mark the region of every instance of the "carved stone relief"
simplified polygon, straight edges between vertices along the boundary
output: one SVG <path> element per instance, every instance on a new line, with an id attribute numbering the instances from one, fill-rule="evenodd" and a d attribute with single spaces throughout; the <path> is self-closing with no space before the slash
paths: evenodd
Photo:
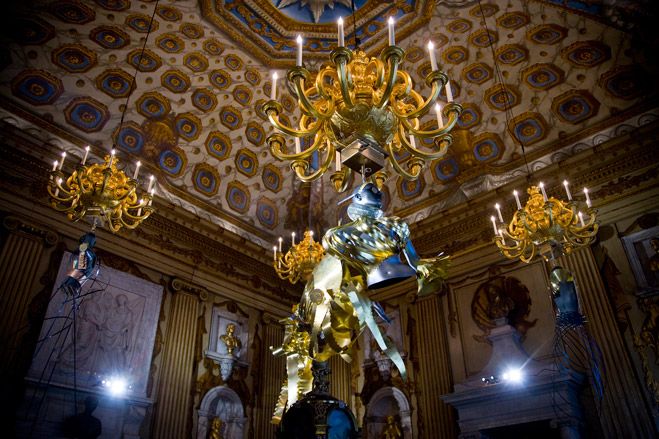
<path id="1" fill-rule="evenodd" d="M 220 425 L 220 437 L 223 439 L 243 439 L 244 435 L 244 428 L 247 420 L 241 400 L 237 393 L 225 386 L 219 386 L 208 391 L 202 400 L 201 405 L 198 411 L 198 418 L 196 439 L 207 439 L 209 436 L 209 431 L 214 419 L 219 418 L 221 422 Z"/>

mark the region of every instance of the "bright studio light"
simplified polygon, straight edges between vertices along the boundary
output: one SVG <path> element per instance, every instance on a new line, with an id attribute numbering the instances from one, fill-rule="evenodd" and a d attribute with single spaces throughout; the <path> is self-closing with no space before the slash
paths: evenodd
<path id="1" fill-rule="evenodd" d="M 120 396 L 125 394 L 130 387 L 125 379 L 120 377 L 114 377 L 109 379 L 102 381 L 103 386 L 107 389 L 111 395 L 116 396 Z"/>
<path id="2" fill-rule="evenodd" d="M 521 370 L 522 369 L 512 368 L 506 371 L 502 376 L 503 380 L 514 383 L 519 383 L 521 382 L 523 378 L 523 374 Z"/>

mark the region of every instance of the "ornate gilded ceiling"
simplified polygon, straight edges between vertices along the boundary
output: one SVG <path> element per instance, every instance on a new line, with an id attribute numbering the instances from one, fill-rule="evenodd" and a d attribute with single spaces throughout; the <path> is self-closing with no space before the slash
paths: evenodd
<path id="1" fill-rule="evenodd" d="M 279 9 L 280 0 L 262 1 L 160 0 L 132 95 L 130 82 L 138 62 L 155 2 L 143 0 L 57 0 L 38 2 L 44 6 L 17 14 L 0 54 L 0 107 L 3 118 L 14 118 L 17 124 L 49 132 L 51 141 L 72 152 L 90 142 L 98 153 L 109 150 L 114 140 L 125 161 L 139 160 L 158 176 L 158 196 L 264 244 L 277 235 L 312 224 L 318 228 L 334 223 L 340 212 L 327 182 L 309 188 L 294 182 L 290 169 L 272 158 L 263 143 L 272 130 L 259 108 L 270 92 L 271 65 L 291 66 L 294 36 L 300 31 L 308 37 L 304 58 L 316 65 L 335 45 L 335 17 L 347 11 L 344 1 L 325 2 L 323 13 L 315 18 L 312 2 L 288 2 Z M 519 142 L 523 142 L 530 162 L 627 118 L 654 95 L 654 81 L 638 62 L 628 34 L 605 21 L 603 10 L 588 9 L 588 2 L 570 2 L 570 7 L 557 6 L 554 1 L 483 2 L 482 10 L 475 1 L 404 1 L 356 1 L 358 33 L 363 47 L 375 56 L 384 42 L 382 24 L 386 15 L 398 16 L 397 33 L 399 45 L 406 50 L 405 69 L 412 74 L 419 89 L 428 92 L 422 80 L 431 68 L 424 45 L 431 38 L 438 47 L 438 58 L 451 79 L 456 100 L 465 106 L 456 140 L 448 156 L 433 163 L 416 183 L 390 178 L 386 189 L 389 209 L 416 220 L 468 198 L 473 191 L 488 190 L 524 171 Z M 294 98 L 284 92 L 280 100 L 293 124 L 297 121 Z M 130 93 L 125 122 L 120 128 L 121 112 Z M 351 41 L 351 25 L 346 27 L 346 41 Z"/>

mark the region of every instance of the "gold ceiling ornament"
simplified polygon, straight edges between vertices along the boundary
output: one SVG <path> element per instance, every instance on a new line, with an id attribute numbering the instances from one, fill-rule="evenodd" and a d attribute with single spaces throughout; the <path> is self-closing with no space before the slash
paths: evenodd
<path id="1" fill-rule="evenodd" d="M 567 179 L 563 183 L 567 196 L 568 202 L 554 197 L 547 197 L 543 183 L 527 188 L 529 198 L 522 209 L 517 191 L 512 191 L 518 208 L 509 223 L 505 225 L 500 204 L 494 204 L 498 215 L 490 217 L 494 231 L 494 242 L 504 256 L 510 259 L 518 258 L 528 264 L 538 252 L 546 259 L 554 259 L 561 255 L 571 253 L 574 249 L 586 246 L 592 243 L 598 231 L 597 212 L 592 208 L 587 188 L 584 187 L 585 203 L 573 200 Z"/>
<path id="2" fill-rule="evenodd" d="M 322 258 L 325 252 L 323 246 L 313 239 L 313 231 L 304 231 L 304 239 L 297 244 L 295 242 L 295 232 L 291 233 L 292 239 L 292 247 L 284 254 L 282 251 L 283 238 L 280 237 L 278 245 L 273 247 L 273 266 L 276 272 L 281 279 L 288 279 L 290 283 L 295 284 L 301 279 L 306 282 L 308 277 Z"/>
<path id="3" fill-rule="evenodd" d="M 395 45 L 393 19 L 389 18 L 389 46 L 384 49 L 379 58 L 371 57 L 358 48 L 353 51 L 344 46 L 343 20 L 339 19 L 338 47 L 330 54 L 331 65 L 320 68 L 315 77 L 302 64 L 302 36 L 297 37 L 298 46 L 296 67 L 288 71 L 287 78 L 289 88 L 297 99 L 301 114 L 298 129 L 288 126 L 280 121 L 282 106 L 277 100 L 277 72 L 273 74 L 270 100 L 263 105 L 263 110 L 277 132 L 266 139 L 271 151 L 277 159 L 290 162 L 291 168 L 299 179 L 306 182 L 318 179 L 328 171 L 334 162 L 334 170 L 330 178 L 337 192 L 345 191 L 352 170 L 368 176 L 384 168 L 387 163 L 399 175 L 406 179 L 414 180 L 420 175 L 427 161 L 434 160 L 444 156 L 452 140 L 450 133 L 461 114 L 462 107 L 454 102 L 448 77 L 438 69 L 433 42 L 428 43 L 431 71 L 424 80 L 432 90 L 426 99 L 414 90 L 411 75 L 399 68 L 405 52 Z M 421 118 L 431 111 L 435 111 L 437 127 L 433 129 L 421 129 Z M 417 147 L 416 138 L 434 140 L 431 148 Z M 294 137 L 295 152 L 287 152 L 285 135 Z M 443 107 L 437 102 L 442 86 L 446 89 L 447 102 Z M 310 159 L 318 154 L 319 163 L 316 169 L 310 169 Z M 313 139 L 310 146 L 302 149 L 300 138 Z M 397 161 L 396 155 L 409 155 L 408 159 Z"/>
<path id="4" fill-rule="evenodd" d="M 86 216 L 93 217 L 93 229 L 99 220 L 107 225 L 112 232 L 116 232 L 123 227 L 134 229 L 153 212 L 152 201 L 154 193 L 155 177 L 151 176 L 147 190 L 141 194 L 138 193 L 138 174 L 141 163 L 137 162 L 132 178 L 130 178 L 118 167 L 119 161 L 115 156 L 115 150 L 106 156 L 103 163 L 86 164 L 89 148 L 87 146 L 82 161 L 70 175 L 66 175 L 62 169 L 67 152 L 62 152 L 62 160 L 54 162 L 47 188 L 52 208 L 66 213 L 69 220 L 77 221 Z"/>

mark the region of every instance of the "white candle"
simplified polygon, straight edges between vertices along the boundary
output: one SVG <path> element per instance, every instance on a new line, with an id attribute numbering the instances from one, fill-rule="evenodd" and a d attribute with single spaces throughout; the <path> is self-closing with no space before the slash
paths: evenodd
<path id="1" fill-rule="evenodd" d="M 56 159 L 53 163 L 53 167 L 52 171 L 55 171 L 56 170 L 58 165 L 58 161 Z"/>
<path id="2" fill-rule="evenodd" d="M 497 212 L 500 222 L 502 223 L 504 222 L 501 211 L 500 206 L 497 202 L 495 205 L 495 208 Z"/>
<path id="3" fill-rule="evenodd" d="M 442 110 L 440 104 L 436 102 L 435 107 L 436 116 L 437 118 L 438 128 L 442 128 L 444 125 L 442 114 Z"/>
<path id="4" fill-rule="evenodd" d="M 591 208 L 591 201 L 589 196 L 588 189 L 586 188 L 583 189 L 584 195 L 585 193 L 587 207 Z"/>
<path id="5" fill-rule="evenodd" d="M 282 252 L 282 246 L 283 238 L 281 237 L 278 238 L 279 252 Z"/>
<path id="6" fill-rule="evenodd" d="M 60 186 L 61 186 L 63 180 L 61 179 L 63 178 L 58 178 L 57 181 L 57 185 Z M 55 193 L 55 197 L 57 197 L 59 193 L 59 187 L 57 187 Z"/>
<path id="7" fill-rule="evenodd" d="M 66 156 L 66 152 L 62 152 L 61 154 L 62 158 L 61 162 L 59 164 L 59 170 L 62 170 L 63 164 Z"/>
<path id="8" fill-rule="evenodd" d="M 148 204 L 146 205 L 150 206 L 152 205 L 153 199 L 155 192 L 155 188 L 154 188 L 150 190 L 151 198 L 148 202 Z"/>
<path id="9" fill-rule="evenodd" d="M 583 227 L 585 226 L 585 222 L 584 221 L 582 211 L 581 213 L 579 210 L 578 215 L 580 222 L 581 226 Z"/>
<path id="10" fill-rule="evenodd" d="M 336 151 L 335 156 L 335 169 L 337 172 L 341 170 L 341 155 L 339 151 Z"/>
<path id="11" fill-rule="evenodd" d="M 547 200 L 547 196 L 544 187 L 544 183 L 542 182 L 540 182 L 539 185 L 540 188 L 543 196 L 543 198 L 546 203 Z"/>
<path id="12" fill-rule="evenodd" d="M 453 98 L 452 91 L 450 84 L 450 81 L 447 81 L 445 86 L 445 90 L 447 98 L 447 102 L 453 102 Z"/>
<path id="13" fill-rule="evenodd" d="M 147 192 L 151 191 L 152 188 L 155 183 L 154 175 L 151 175 L 149 178 L 149 184 L 147 190 Z"/>
<path id="14" fill-rule="evenodd" d="M 388 33 L 389 45 L 391 46 L 395 46 L 395 40 L 394 25 L 394 21 L 393 17 L 389 17 L 388 22 Z"/>
<path id="15" fill-rule="evenodd" d="M 496 220 L 494 216 L 491 216 L 490 219 L 492 223 L 495 236 L 497 233 Z"/>
<path id="16" fill-rule="evenodd" d="M 414 135 L 412 134 L 410 134 L 409 139 L 410 141 L 410 145 L 413 147 L 411 148 L 416 148 L 416 144 Z"/>
<path id="17" fill-rule="evenodd" d="M 431 68 L 432 72 L 437 70 L 437 64 L 435 51 L 433 42 L 429 40 L 428 45 L 428 49 L 430 58 Z"/>
<path id="18" fill-rule="evenodd" d="M 300 139 L 297 137 L 294 138 L 295 146 L 295 153 L 298 154 L 302 151 L 301 150 Z"/>
<path id="19" fill-rule="evenodd" d="M 569 184 L 567 180 L 564 180 L 563 183 L 567 196 L 569 201 L 573 200 L 572 199 L 571 193 L 569 189 Z"/>
<path id="20" fill-rule="evenodd" d="M 292 239 L 292 246 L 296 245 L 295 244 L 295 239 L 296 233 L 294 232 L 291 233 Z"/>
<path id="21" fill-rule="evenodd" d="M 116 152 L 115 149 L 112 149 L 111 152 L 110 159 L 108 167 L 111 168 L 113 164 L 114 158 Z"/>
<path id="22" fill-rule="evenodd" d="M 504 236 L 503 231 L 502 229 L 498 229 L 499 236 L 500 236 L 502 240 L 502 244 L 505 245 L 506 245 L 506 244 Z"/>
<path id="23" fill-rule="evenodd" d="M 90 149 L 90 146 L 86 146 L 85 149 L 85 153 L 82 160 L 81 164 L 83 167 L 86 163 L 86 159 L 87 160 Z"/>
<path id="24" fill-rule="evenodd" d="M 277 246 L 273 246 L 273 260 L 276 261 L 277 257 Z"/>
<path id="25" fill-rule="evenodd" d="M 513 194 L 517 205 L 517 209 L 519 210 L 523 209 L 522 208 L 518 194 L 519 193 L 515 190 L 514 189 Z"/>
<path id="26" fill-rule="evenodd" d="M 341 16 L 338 20 L 338 47 L 343 47 L 345 46 L 344 39 L 344 22 Z"/>
<path id="27" fill-rule="evenodd" d="M 312 230 L 309 231 L 311 237 L 313 237 L 314 233 L 314 231 Z"/>
<path id="28" fill-rule="evenodd" d="M 137 160 L 135 170 L 132 178 L 135 180 L 136 179 L 137 179 L 138 174 L 140 166 L 141 166 L 141 162 Z"/>
<path id="29" fill-rule="evenodd" d="M 276 100 L 276 96 L 277 82 L 278 76 L 277 72 L 273 72 L 272 77 L 271 96 L 271 100 Z"/>
<path id="30" fill-rule="evenodd" d="M 297 57 L 297 61 L 296 65 L 301 68 L 302 64 L 303 40 L 301 35 L 298 34 L 296 40 L 298 44 Z"/>

